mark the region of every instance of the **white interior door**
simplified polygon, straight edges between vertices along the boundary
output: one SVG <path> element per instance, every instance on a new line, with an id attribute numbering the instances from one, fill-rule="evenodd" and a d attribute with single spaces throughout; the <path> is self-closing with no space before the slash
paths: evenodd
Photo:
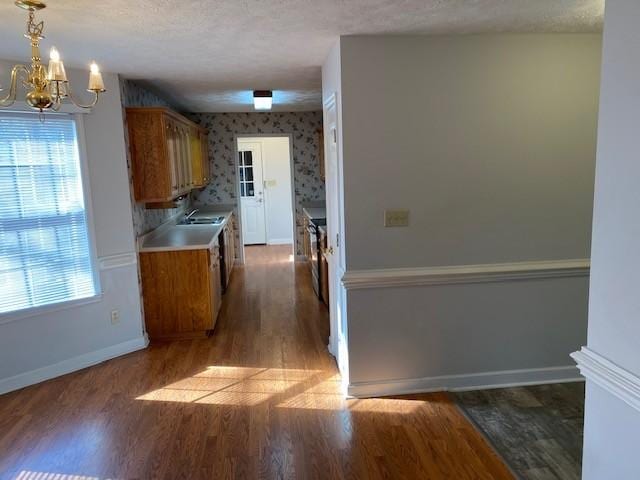
<path id="1" fill-rule="evenodd" d="M 327 224 L 327 254 L 329 283 L 330 337 L 329 349 L 341 364 L 340 352 L 341 324 L 340 317 L 341 313 L 340 264 L 341 253 L 340 226 L 340 207 L 337 117 L 335 96 L 325 104 L 324 113 L 325 137 L 325 156 Z"/>
<path id="2" fill-rule="evenodd" d="M 241 204 L 242 229 L 244 245 L 265 244 L 266 240 L 263 171 L 260 144 L 238 143 L 238 169 Z"/>

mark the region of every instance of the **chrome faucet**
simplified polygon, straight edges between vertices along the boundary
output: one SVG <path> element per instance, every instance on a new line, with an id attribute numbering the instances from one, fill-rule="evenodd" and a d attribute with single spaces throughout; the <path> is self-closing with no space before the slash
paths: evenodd
<path id="1" fill-rule="evenodd" d="M 185 219 L 183 220 L 187 221 L 195 214 L 200 210 L 197 209 L 193 209 L 189 214 L 185 213 Z"/>

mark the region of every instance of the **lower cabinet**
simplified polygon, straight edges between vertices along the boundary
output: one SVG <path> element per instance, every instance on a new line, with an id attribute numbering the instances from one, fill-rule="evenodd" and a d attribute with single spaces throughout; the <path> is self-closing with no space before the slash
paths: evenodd
<path id="1" fill-rule="evenodd" d="M 140 252 L 140 261 L 146 330 L 151 340 L 158 340 L 201 337 L 210 334 L 214 328 L 221 305 L 222 292 L 219 248 L 216 244 L 212 249 L 147 252 Z"/>
<path id="2" fill-rule="evenodd" d="M 225 225 L 221 234 L 220 239 L 222 247 L 222 253 L 223 269 L 222 276 L 223 288 L 225 292 L 229 285 L 231 273 L 233 269 L 235 261 L 235 237 L 233 225 L 233 216 L 232 216 Z"/>

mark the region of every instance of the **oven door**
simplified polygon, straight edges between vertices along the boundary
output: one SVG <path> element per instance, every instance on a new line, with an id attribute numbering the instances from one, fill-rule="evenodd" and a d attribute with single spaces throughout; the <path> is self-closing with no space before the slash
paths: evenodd
<path id="1" fill-rule="evenodd" d="M 310 249 L 311 254 L 310 259 L 310 268 L 312 277 L 312 281 L 314 290 L 318 296 L 320 295 L 319 284 L 319 243 L 318 234 L 316 226 L 311 223 L 308 228 L 309 235 Z"/>
<path id="2" fill-rule="evenodd" d="M 309 257 L 310 265 L 312 270 L 317 270 L 318 256 L 318 251 L 319 247 L 318 242 L 317 228 L 312 224 L 310 224 L 307 229 L 309 234 L 309 243 L 310 259 Z"/>

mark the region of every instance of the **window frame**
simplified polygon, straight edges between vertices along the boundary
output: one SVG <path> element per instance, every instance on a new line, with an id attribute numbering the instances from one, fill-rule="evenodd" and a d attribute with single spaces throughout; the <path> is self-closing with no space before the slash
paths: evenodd
<path id="1" fill-rule="evenodd" d="M 80 176 L 84 205 L 90 261 L 95 290 L 95 294 L 87 297 L 31 307 L 4 313 L 0 313 L 0 325 L 24 318 L 39 316 L 88 304 L 96 303 L 102 300 L 103 293 L 100 275 L 99 259 L 97 253 L 93 206 L 92 201 L 86 144 L 86 140 L 84 124 L 84 114 L 78 113 L 48 113 L 44 117 L 52 115 L 58 115 L 66 117 L 74 121 L 78 147 Z M 0 115 L 14 116 L 19 115 L 39 115 L 33 111 L 15 110 L 0 111 Z"/>

